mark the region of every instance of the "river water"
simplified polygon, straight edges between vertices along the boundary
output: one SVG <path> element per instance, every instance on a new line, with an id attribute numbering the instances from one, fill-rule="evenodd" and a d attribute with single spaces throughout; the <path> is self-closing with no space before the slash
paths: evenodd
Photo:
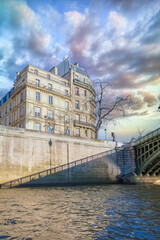
<path id="1" fill-rule="evenodd" d="M 100 186 L 87 186 L 65 187 L 56 187 L 13 189 L 0 189 L 0 239 L 37 240 L 56 240 L 61 239 L 63 240 L 82 239 L 86 240 L 91 239 L 103 240 L 104 239 L 160 239 L 160 186 L 152 185 L 102 185 Z"/>

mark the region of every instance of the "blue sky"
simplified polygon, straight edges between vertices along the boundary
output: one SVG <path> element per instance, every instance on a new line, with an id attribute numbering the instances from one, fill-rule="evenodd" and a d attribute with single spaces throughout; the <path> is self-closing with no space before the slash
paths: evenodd
<path id="1" fill-rule="evenodd" d="M 106 93 L 106 101 L 121 96 L 132 95 L 132 103 L 130 107 L 126 112 L 127 118 L 120 118 L 113 124 L 104 125 L 100 132 L 100 137 L 104 139 L 104 129 L 107 128 L 107 138 L 110 139 L 110 132 L 116 132 L 117 138 L 121 140 L 128 140 L 133 136 L 138 135 L 138 130 L 147 132 L 160 126 L 160 114 L 157 110 L 160 103 L 160 6 L 159 0 L 124 0 L 74 1 L 30 0 L 26 1 L 6 0 L 0 0 L 0 96 L 12 87 L 15 77 L 16 72 L 21 70 L 29 63 L 47 70 L 60 62 L 65 57 L 70 56 L 71 62 L 77 62 L 87 70 L 92 80 L 99 79 L 103 79 L 113 84 Z"/>

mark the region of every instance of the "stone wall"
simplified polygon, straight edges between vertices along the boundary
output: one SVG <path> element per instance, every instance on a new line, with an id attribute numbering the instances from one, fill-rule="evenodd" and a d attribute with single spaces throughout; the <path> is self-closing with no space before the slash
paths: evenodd
<path id="1" fill-rule="evenodd" d="M 123 147 L 119 148 L 117 148 L 116 159 L 117 157 L 117 163 L 121 170 L 121 176 L 126 175 L 130 173 L 133 173 L 135 170 L 135 151 L 131 144 L 125 144 Z"/>
<path id="2" fill-rule="evenodd" d="M 10 127 L 0 126 L 0 183 L 1 183 L 32 174 L 41 171 L 45 170 L 50 168 L 50 162 L 52 167 L 54 167 L 70 162 L 92 155 L 106 151 L 115 147 L 115 143 L 111 142 L 73 137 L 56 135 L 46 133 L 31 131 L 27 131 L 23 129 L 14 128 Z M 52 141 L 52 145 L 50 149 L 49 142 L 50 138 Z"/>
<path id="3" fill-rule="evenodd" d="M 120 169 L 117 167 L 116 156 L 115 152 L 111 153 L 109 153 L 104 156 L 98 156 L 93 160 L 78 165 L 74 165 L 74 166 L 46 176 L 42 176 L 37 179 L 36 180 L 33 176 L 33 180 L 29 181 L 28 182 L 21 185 L 22 187 L 27 186 L 40 186 L 53 185 L 51 186 L 57 185 L 55 186 L 59 185 L 90 184 L 95 184 L 116 183 L 117 181 L 117 177 L 120 173 Z"/>

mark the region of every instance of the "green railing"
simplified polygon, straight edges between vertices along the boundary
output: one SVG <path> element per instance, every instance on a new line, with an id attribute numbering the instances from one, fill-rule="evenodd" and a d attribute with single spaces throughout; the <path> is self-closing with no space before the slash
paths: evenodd
<path id="1" fill-rule="evenodd" d="M 47 176 L 55 173 L 58 172 L 68 169 L 72 167 L 74 167 L 84 163 L 89 162 L 96 159 L 106 156 L 110 154 L 112 154 L 116 152 L 115 149 L 111 149 L 113 150 L 110 150 L 97 154 L 84 158 L 68 163 L 62 165 L 49 169 L 33 174 L 23 177 L 10 181 L 0 184 L 0 188 L 10 188 L 17 187 L 21 185 L 31 181 L 34 180 L 38 179 L 42 177 L 46 177 Z"/>
<path id="2" fill-rule="evenodd" d="M 149 140 L 150 139 L 151 139 L 159 135 L 160 135 L 160 128 L 157 129 L 151 132 L 140 138 L 135 141 L 134 140 L 134 145 L 137 145 Z"/>

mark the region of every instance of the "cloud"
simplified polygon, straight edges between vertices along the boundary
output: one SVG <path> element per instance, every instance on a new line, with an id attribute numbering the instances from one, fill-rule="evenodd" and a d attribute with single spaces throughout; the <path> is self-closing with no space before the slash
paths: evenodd
<path id="1" fill-rule="evenodd" d="M 118 14 L 117 12 L 113 11 L 111 11 L 109 15 L 109 21 L 112 23 L 115 28 L 119 28 L 125 25 L 126 23 L 126 19 Z"/>
<path id="2" fill-rule="evenodd" d="M 44 28 L 42 20 L 41 15 L 35 12 L 27 5 L 26 1 L 2 1 L 2 7 L 0 11 L 2 14 L 0 18 L 1 40 L 0 46 L 3 51 L 0 56 L 1 64 L 1 70 L 9 79 L 13 81 L 15 77 L 16 72 L 23 69 L 29 63 L 48 70 L 57 62 L 56 58 L 62 50 L 61 44 L 54 42 L 53 36 L 51 34 L 48 29 Z M 56 11 L 53 11 L 53 8 L 46 8 L 50 10 L 45 13 L 49 19 L 49 13 L 53 20 L 53 14 L 55 14 L 57 18 Z M 7 89 L 7 83 L 5 82 Z"/>
<path id="3" fill-rule="evenodd" d="M 75 28 L 79 26 L 84 19 L 85 18 L 84 15 L 83 15 L 76 11 L 68 11 L 70 12 L 66 12 L 64 13 L 67 21 L 72 24 Z"/>
<path id="4" fill-rule="evenodd" d="M 138 94 L 142 96 L 143 97 L 143 101 L 148 104 L 146 105 L 149 107 L 150 107 L 154 106 L 157 102 L 156 98 L 155 97 L 155 96 L 150 93 L 143 91 L 138 91 Z"/>
<path id="5" fill-rule="evenodd" d="M 1 89 L 0 87 L 1 93 L 7 90 L 7 89 L 11 89 L 13 84 L 14 83 L 7 78 L 8 77 L 2 76 L 0 78 L 0 83 Z"/>
<path id="6" fill-rule="evenodd" d="M 148 24 L 151 20 L 153 26 L 157 26 L 158 8 L 155 11 L 155 6 L 158 6 L 157 1 L 154 1 L 155 5 L 153 5 L 148 1 L 144 1 L 142 6 L 136 1 L 130 1 L 126 3 L 126 1 L 112 1 L 118 5 L 111 4 L 106 13 L 106 20 L 109 19 L 109 21 L 102 20 L 100 16 L 102 15 L 102 9 L 98 8 L 94 18 L 99 20 L 94 22 L 92 15 L 92 4 L 90 7 L 83 15 L 84 20 L 77 26 L 71 34 L 67 35 L 67 44 L 71 57 L 79 62 L 80 65 L 84 67 L 87 66 L 87 69 L 93 77 L 106 78 L 110 83 L 111 81 L 113 89 L 136 89 L 148 86 L 149 84 L 159 85 L 160 75 L 160 50 L 157 44 L 153 40 L 152 44 L 142 44 L 142 40 L 147 34 Z M 128 10 L 131 16 L 134 10 L 140 13 L 138 20 L 136 17 L 133 25 L 127 13 L 124 17 L 124 15 Z M 112 6 L 114 6 L 115 11 L 112 10 Z M 148 13 L 146 15 L 146 9 L 148 9 Z M 149 30 L 152 34 L 152 29 Z"/>

